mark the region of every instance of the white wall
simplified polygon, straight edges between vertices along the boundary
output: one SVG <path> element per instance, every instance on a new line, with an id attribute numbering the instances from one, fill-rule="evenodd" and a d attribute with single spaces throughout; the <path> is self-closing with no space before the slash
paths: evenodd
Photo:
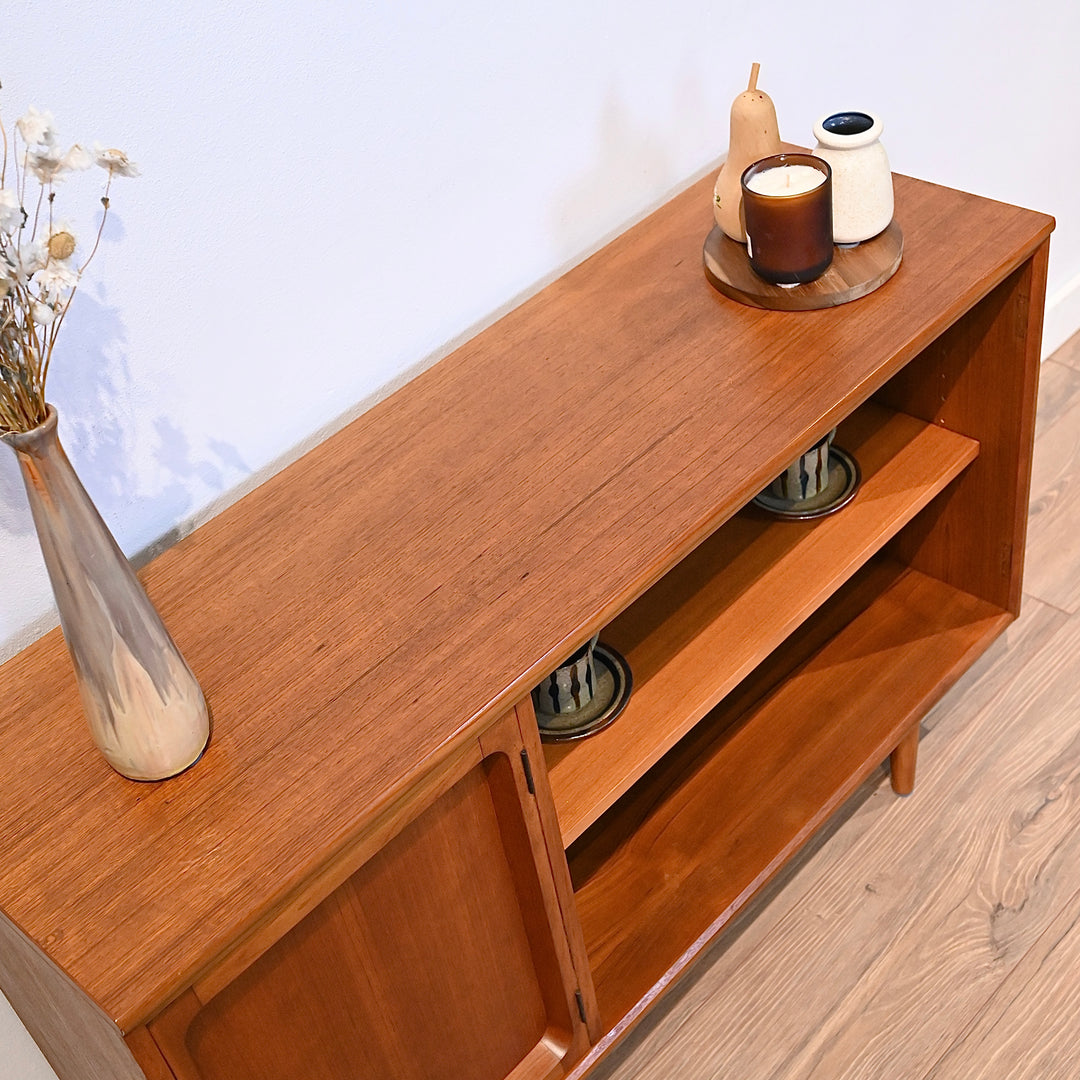
<path id="1" fill-rule="evenodd" d="M 698 175 L 713 171 L 727 144 L 729 106 L 757 59 L 787 140 L 808 142 L 815 117 L 840 108 L 871 108 L 885 118 L 885 143 L 897 170 L 1054 213 L 1060 223 L 1053 243 L 1047 344 L 1055 345 L 1080 325 L 1080 135 L 1075 47 L 1080 38 L 1080 9 L 1069 3 L 1025 5 L 989 0 L 978 9 L 942 0 L 880 6 L 857 2 L 710 5 L 690 0 L 553 0 L 531 7 L 486 0 L 444 3 L 403 0 L 239 0 L 161 5 L 140 0 L 7 0 L 0 60 L 0 107 L 9 126 L 30 102 L 53 111 L 64 136 L 122 147 L 142 166 L 143 178 L 117 182 L 109 231 L 68 319 L 50 383 L 66 447 L 88 488 L 128 554 L 168 543 L 317 438 L 414 373 Z M 0 658 L 10 655 L 52 623 L 51 598 L 13 456 L 0 452 Z M 89 220 L 98 193 L 74 182 L 59 195 L 75 225 Z"/>

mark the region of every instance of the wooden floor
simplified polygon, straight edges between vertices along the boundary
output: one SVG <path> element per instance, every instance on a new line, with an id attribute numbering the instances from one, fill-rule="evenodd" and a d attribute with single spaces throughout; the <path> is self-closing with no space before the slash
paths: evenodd
<path id="1" fill-rule="evenodd" d="M 916 790 L 908 799 L 892 795 L 884 770 L 870 780 L 808 851 L 745 913 L 693 972 L 596 1071 L 597 1080 L 870 1080 L 1024 1080 L 1076 1080 L 1080 1075 L 1080 477 L 1080 340 L 1079 334 L 1043 364 L 1022 615 L 924 723 Z"/>

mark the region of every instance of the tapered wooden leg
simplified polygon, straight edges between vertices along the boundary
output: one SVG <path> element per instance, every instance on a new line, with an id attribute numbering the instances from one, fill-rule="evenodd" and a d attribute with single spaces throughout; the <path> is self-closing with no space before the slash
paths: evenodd
<path id="1" fill-rule="evenodd" d="M 909 795 L 914 787 L 920 729 L 917 722 L 905 735 L 890 755 L 891 783 L 894 792 L 900 795 Z"/>

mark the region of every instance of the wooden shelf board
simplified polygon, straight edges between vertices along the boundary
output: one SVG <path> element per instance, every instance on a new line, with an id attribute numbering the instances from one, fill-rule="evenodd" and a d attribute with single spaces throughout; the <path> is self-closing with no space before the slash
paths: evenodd
<path id="1" fill-rule="evenodd" d="M 764 680 L 787 680 L 737 718 L 731 715 L 751 694 L 726 703 L 615 806 L 569 853 L 577 901 L 604 1026 L 623 1028 L 654 1001 L 671 980 L 885 758 L 909 729 L 1012 619 L 1010 613 L 919 573 L 878 559 L 754 676 L 758 693 Z M 789 651 L 799 652 L 801 637 L 834 632 L 832 637 L 788 678 Z M 867 594 L 875 597 L 847 626 L 843 603 L 862 604 Z"/>
<path id="2" fill-rule="evenodd" d="M 835 515 L 811 521 L 781 521 L 751 507 L 738 514 L 603 631 L 602 638 L 626 656 L 634 675 L 634 690 L 626 710 L 609 728 L 578 742 L 546 745 L 545 754 L 564 842 L 570 844 L 878 549 L 947 486 L 978 454 L 978 443 L 945 429 L 867 403 L 841 426 L 836 441 L 859 461 L 864 481 L 854 500 Z"/>

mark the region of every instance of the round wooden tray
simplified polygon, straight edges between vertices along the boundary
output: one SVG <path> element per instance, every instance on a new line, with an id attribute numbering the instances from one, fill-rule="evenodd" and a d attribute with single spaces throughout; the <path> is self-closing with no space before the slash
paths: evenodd
<path id="1" fill-rule="evenodd" d="M 881 286 L 896 272 L 902 260 L 903 236 L 900 228 L 894 220 L 882 233 L 853 247 L 835 247 L 833 261 L 823 275 L 813 282 L 788 288 L 770 284 L 757 276 L 751 268 L 745 246 L 732 240 L 716 225 L 706 239 L 703 252 L 706 275 L 711 284 L 729 298 L 754 307 L 778 310 L 813 310 L 839 305 L 862 297 Z"/>

